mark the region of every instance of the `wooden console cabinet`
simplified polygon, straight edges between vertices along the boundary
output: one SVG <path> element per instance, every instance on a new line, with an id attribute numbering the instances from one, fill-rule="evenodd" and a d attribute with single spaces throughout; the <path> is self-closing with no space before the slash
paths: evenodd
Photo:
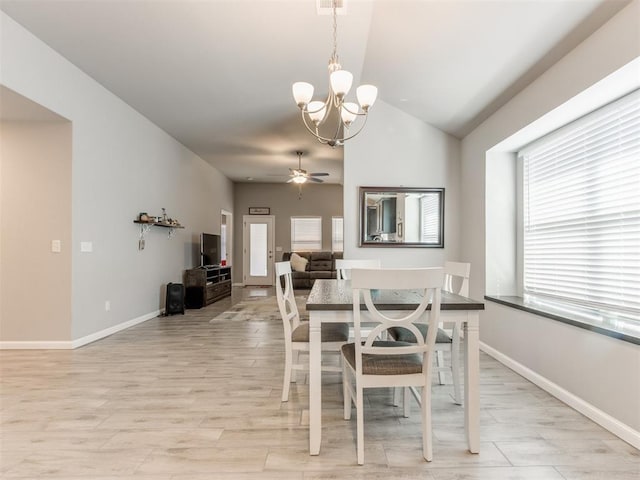
<path id="1" fill-rule="evenodd" d="M 231 295 L 231 289 L 232 285 L 231 276 L 231 267 L 225 266 L 221 267 L 201 267 L 184 271 L 185 301 L 187 308 L 200 308 L 210 304 Z"/>

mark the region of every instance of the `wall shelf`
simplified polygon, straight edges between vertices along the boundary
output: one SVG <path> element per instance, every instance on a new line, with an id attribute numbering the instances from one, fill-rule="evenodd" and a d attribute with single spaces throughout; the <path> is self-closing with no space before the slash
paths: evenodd
<path id="1" fill-rule="evenodd" d="M 143 250 L 145 246 L 145 238 L 146 234 L 150 231 L 152 227 L 158 227 L 168 229 L 168 238 L 171 238 L 174 234 L 176 229 L 184 229 L 184 227 L 178 223 L 158 222 L 144 221 L 138 220 L 134 220 L 133 223 L 140 225 L 139 246 L 139 250 Z"/>

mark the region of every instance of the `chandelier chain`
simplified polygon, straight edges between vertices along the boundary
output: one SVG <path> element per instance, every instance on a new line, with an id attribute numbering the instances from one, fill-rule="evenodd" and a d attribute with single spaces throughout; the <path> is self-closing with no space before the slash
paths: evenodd
<path id="1" fill-rule="evenodd" d="M 334 63 L 338 63 L 337 50 L 337 10 L 336 6 L 337 0 L 332 0 L 333 22 L 333 49 L 332 60 Z"/>

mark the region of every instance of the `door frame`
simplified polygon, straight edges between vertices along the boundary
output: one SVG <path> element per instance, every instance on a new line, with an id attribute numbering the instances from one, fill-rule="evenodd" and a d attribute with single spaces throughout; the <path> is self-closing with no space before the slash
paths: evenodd
<path id="1" fill-rule="evenodd" d="M 256 223 L 267 223 L 268 246 L 270 244 L 271 248 L 268 252 L 267 267 L 267 277 L 264 283 L 250 283 L 249 285 L 274 286 L 274 272 L 275 228 L 275 215 L 243 215 L 243 285 L 248 285 L 247 280 L 249 276 L 249 243 L 248 226 L 251 220 L 263 220 Z"/>
<path id="2" fill-rule="evenodd" d="M 225 243 L 226 247 L 226 254 L 227 266 L 233 266 L 233 253 L 234 255 L 233 246 L 233 213 L 224 209 L 221 209 L 221 227 L 222 225 L 222 217 L 225 217 L 226 233 Z"/>

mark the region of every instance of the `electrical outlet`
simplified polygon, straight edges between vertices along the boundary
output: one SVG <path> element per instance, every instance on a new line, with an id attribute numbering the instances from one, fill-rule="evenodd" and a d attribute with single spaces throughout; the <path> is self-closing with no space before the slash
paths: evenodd
<path id="1" fill-rule="evenodd" d="M 104 306 L 106 312 L 107 310 L 107 312 L 111 310 L 111 305 L 109 300 L 105 301 L 105 305 Z"/>
<path id="2" fill-rule="evenodd" d="M 55 253 L 61 253 L 61 241 L 59 240 L 52 240 L 51 243 L 51 251 Z"/>
<path id="3" fill-rule="evenodd" d="M 80 251 L 84 253 L 89 253 L 93 251 L 93 247 L 92 242 L 88 241 L 82 241 L 80 244 Z"/>

